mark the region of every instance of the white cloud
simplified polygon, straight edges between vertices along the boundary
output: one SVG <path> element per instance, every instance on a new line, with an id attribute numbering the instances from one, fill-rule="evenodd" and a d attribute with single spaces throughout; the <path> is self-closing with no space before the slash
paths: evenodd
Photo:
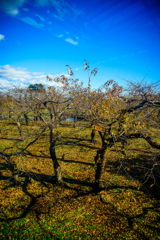
<path id="1" fill-rule="evenodd" d="M 41 21 L 45 21 L 45 19 L 37 14 L 35 16 L 39 17 Z"/>
<path id="2" fill-rule="evenodd" d="M 26 12 L 30 10 L 26 8 L 22 8 L 24 12 L 25 10 Z"/>
<path id="3" fill-rule="evenodd" d="M 4 35 L 0 34 L 0 41 L 4 39 Z"/>
<path id="4" fill-rule="evenodd" d="M 34 72 L 32 73 L 28 72 L 26 68 L 19 68 L 21 67 L 15 68 L 9 65 L 3 65 L 5 66 L 0 66 L 0 88 L 3 87 L 12 88 L 13 86 L 22 87 L 24 88 L 29 86 L 31 84 L 40 83 L 44 85 L 45 86 L 61 86 L 53 81 L 49 81 L 46 79 L 46 75 L 43 74 L 43 72 Z M 63 75 L 66 77 L 71 77 L 67 74 L 62 73 L 57 75 L 49 74 L 47 75 L 53 79 L 62 75 Z"/>
<path id="5" fill-rule="evenodd" d="M 61 34 L 56 37 L 63 37 L 65 35 Z"/>
<path id="6" fill-rule="evenodd" d="M 68 38 L 64 40 L 74 45 L 77 45 L 79 43 L 77 42 L 76 42 L 73 40 L 69 38 Z"/>
<path id="7" fill-rule="evenodd" d="M 1 66 L 0 69 L 0 77 L 1 77 L 9 81 L 18 81 L 25 82 L 23 81 L 28 80 L 30 79 L 30 75 L 28 71 L 27 73 L 25 68 L 25 70 L 18 67 L 19 68 L 14 68 L 9 65 L 4 65 L 6 66 Z"/>
<path id="8" fill-rule="evenodd" d="M 0 10 L 8 14 L 13 16 L 18 14 L 18 10 L 20 6 L 21 7 L 24 3 L 26 0 L 1 0 L 0 3 Z"/>
<path id="9" fill-rule="evenodd" d="M 78 37 L 75 38 L 78 40 Z"/>
<path id="10" fill-rule="evenodd" d="M 3 89 L 5 91 L 6 90 L 14 87 L 19 88 L 26 88 L 26 85 L 25 84 L 16 82 L 17 83 L 13 82 L 15 83 L 5 80 L 1 80 L 0 83 L 0 89 Z"/>
<path id="11" fill-rule="evenodd" d="M 33 72 L 32 75 L 42 75 L 44 73 L 42 72 Z"/>
<path id="12" fill-rule="evenodd" d="M 29 24 L 30 25 L 35 27 L 40 28 L 44 26 L 43 24 L 39 24 L 33 19 L 29 17 L 24 17 L 26 18 L 21 18 L 22 21 Z"/>

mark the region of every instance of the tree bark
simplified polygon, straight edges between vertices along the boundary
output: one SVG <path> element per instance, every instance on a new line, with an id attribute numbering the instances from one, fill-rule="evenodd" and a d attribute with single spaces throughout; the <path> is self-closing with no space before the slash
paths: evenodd
<path id="1" fill-rule="evenodd" d="M 97 155 L 95 157 L 95 165 L 96 169 L 95 178 L 95 183 L 96 187 L 100 188 L 99 187 L 100 181 L 102 174 L 103 174 L 106 162 L 106 158 L 105 153 L 106 153 L 107 145 L 103 147 L 97 151 Z"/>
<path id="2" fill-rule="evenodd" d="M 91 136 L 91 142 L 95 144 L 95 129 L 92 129 Z"/>
<path id="3" fill-rule="evenodd" d="M 18 128 L 19 133 L 21 138 L 22 141 L 23 139 L 22 130 L 21 125 L 19 121 L 19 119 L 16 123 Z"/>
<path id="4" fill-rule="evenodd" d="M 28 114 L 24 114 L 24 115 L 25 120 L 26 122 L 27 127 L 29 123 L 29 119 L 27 115 Z"/>
<path id="5" fill-rule="evenodd" d="M 9 113 L 9 120 L 11 120 L 12 114 L 10 110 Z"/>
<path id="6" fill-rule="evenodd" d="M 20 184 L 19 175 L 19 171 L 15 162 L 13 161 L 14 162 L 10 162 L 10 163 L 12 174 L 14 184 L 18 186 Z"/>
<path id="7" fill-rule="evenodd" d="M 34 121 L 38 121 L 38 116 L 34 116 Z"/>
<path id="8" fill-rule="evenodd" d="M 58 184 L 62 184 L 63 182 L 62 174 L 61 172 L 61 168 L 58 162 L 55 151 L 55 142 L 57 141 L 53 140 L 50 144 L 50 152 L 54 167 L 54 170 L 56 181 Z"/>
<path id="9" fill-rule="evenodd" d="M 76 127 L 77 119 L 77 115 L 75 115 L 74 122 L 73 127 L 74 125 L 74 129 Z"/>

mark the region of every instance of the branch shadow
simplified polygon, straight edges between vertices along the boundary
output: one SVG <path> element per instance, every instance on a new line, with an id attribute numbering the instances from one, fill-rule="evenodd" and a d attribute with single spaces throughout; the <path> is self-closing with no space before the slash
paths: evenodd
<path id="1" fill-rule="evenodd" d="M 61 158 L 57 158 L 58 161 L 72 163 L 77 163 L 86 165 L 90 166 L 94 166 L 95 165 L 91 163 L 81 162 L 81 161 L 67 160 Z M 51 157 L 49 156 L 43 155 L 39 156 L 31 153 L 32 152 L 26 151 L 28 153 L 23 155 L 28 155 L 33 157 L 42 158 L 51 159 Z M 41 152 L 43 153 L 42 150 Z"/>
<path id="2" fill-rule="evenodd" d="M 136 158 L 128 159 L 129 158 L 124 159 L 120 159 L 120 162 L 118 159 L 114 161 L 107 161 L 105 166 L 105 170 L 113 175 L 122 176 L 126 176 L 124 177 L 128 180 L 133 180 L 131 179 L 138 181 L 141 185 L 140 190 L 141 190 L 145 193 L 150 195 L 155 198 L 158 199 L 160 198 L 160 167 L 158 164 L 153 170 L 152 168 L 155 161 L 154 161 L 152 156 L 146 154 L 146 155 L 142 154 L 138 154 Z"/>
<path id="3" fill-rule="evenodd" d="M 37 209 L 33 210 L 33 208 L 36 204 L 39 198 L 46 196 L 42 194 L 40 194 L 35 197 L 35 196 L 28 192 L 27 187 L 30 182 L 31 184 L 31 179 L 32 179 L 39 182 L 43 185 L 48 188 L 48 192 L 47 193 L 50 191 L 48 186 L 47 183 L 51 183 L 53 186 L 53 191 L 57 184 L 55 177 L 50 175 L 37 174 L 37 173 L 31 171 L 27 172 L 24 172 L 19 170 L 19 179 L 24 178 L 24 182 L 21 182 L 20 186 L 22 187 L 22 191 L 28 196 L 31 198 L 30 202 L 26 208 L 21 215 L 17 217 L 13 217 L 5 219 L 0 219 L 0 221 L 5 222 L 9 222 L 13 220 L 25 218 L 31 211 L 34 211 L 38 220 L 39 220 L 39 215 L 42 214 L 42 211 Z M 75 198 L 79 198 L 77 197 L 88 195 L 94 192 L 94 185 L 93 183 L 89 183 L 75 179 L 71 179 L 69 178 L 63 177 L 63 184 L 61 187 L 73 190 L 77 192 L 77 196 L 73 197 Z M 92 188 L 92 190 L 90 191 L 85 192 L 81 190 L 78 188 L 70 186 L 71 185 L 76 185 L 74 184 Z M 11 170 L 10 166 L 8 164 L 4 163 L 0 163 L 0 170 L 1 171 L 6 170 L 6 169 Z M 12 177 L 3 176 L 0 172 L 0 180 L 11 180 Z M 17 187 L 11 183 L 8 186 L 4 188 L 4 190 L 8 188 Z M 55 194 L 55 199 L 57 203 L 58 199 L 58 198 Z M 50 206 L 48 209 L 48 214 L 50 210 Z"/>

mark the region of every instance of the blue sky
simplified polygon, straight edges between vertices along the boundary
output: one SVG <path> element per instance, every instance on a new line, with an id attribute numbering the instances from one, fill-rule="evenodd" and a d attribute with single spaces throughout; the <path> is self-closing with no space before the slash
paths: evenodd
<path id="1" fill-rule="evenodd" d="M 63 74 L 67 76 L 67 63 L 71 67 L 76 78 L 83 82 L 86 88 L 88 81 L 88 74 L 83 67 L 84 59 L 88 60 L 91 70 L 98 67 L 98 74 L 91 78 L 92 89 L 98 88 L 108 80 L 112 79 L 118 82 L 121 86 L 125 86 L 126 82 L 120 78 L 135 81 L 141 81 L 148 72 L 146 79 L 148 83 L 157 82 L 160 78 L 160 0 L 100 0 L 85 1 L 69 0 L 65 1 L 61 0 L 0 0 L 0 85 L 8 87 L 14 84 L 19 84 L 20 87 L 26 87 L 32 84 L 41 83 L 47 86 L 52 84 L 46 79 L 46 75 L 52 77 L 59 76 Z"/>

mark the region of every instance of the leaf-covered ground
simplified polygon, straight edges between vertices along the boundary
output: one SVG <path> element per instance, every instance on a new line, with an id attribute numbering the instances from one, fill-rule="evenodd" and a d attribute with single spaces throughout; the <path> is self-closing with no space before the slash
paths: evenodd
<path id="1" fill-rule="evenodd" d="M 127 158 L 126 160 L 121 152 L 118 153 L 119 159 L 114 148 L 107 151 L 107 159 L 106 170 L 102 178 L 102 182 L 108 183 L 105 189 L 97 194 L 94 191 L 93 186 L 95 174 L 94 165 L 94 159 L 97 150 L 101 145 L 97 132 L 96 135 L 97 141 L 95 145 L 90 141 L 90 135 L 91 129 L 84 126 L 73 128 L 71 124 L 67 126 L 63 126 L 58 130 L 62 137 L 56 144 L 56 152 L 62 171 L 64 182 L 67 184 L 63 187 L 53 185 L 51 178 L 54 174 L 53 164 L 49 152 L 49 134 L 47 131 L 44 136 L 28 148 L 24 155 L 14 158 L 20 171 L 20 179 L 23 186 L 13 187 L 10 181 L 11 177 L 11 172 L 5 160 L 0 159 L 0 167 L 1 171 L 0 180 L 0 239 L 156 239 L 160 239 L 160 211 L 159 188 L 155 185 L 151 186 L 150 178 L 144 187 L 139 183 L 144 181 L 145 171 L 151 166 L 153 149 L 142 140 L 129 141 L 126 152 Z M 13 148 L 7 150 L 8 153 L 22 147 L 26 146 L 29 139 L 25 141 L 19 141 L 18 131 L 16 131 L 16 125 L 8 124 L 7 126 L 8 130 L 3 130 L 0 142 L 0 151 L 13 146 Z M 38 130 L 31 122 L 28 127 L 24 125 L 22 127 L 25 135 L 30 134 L 30 139 L 32 139 L 31 133 L 36 134 Z M 117 144 L 119 151 L 121 147 Z M 122 162 L 124 167 L 120 167 Z"/>

